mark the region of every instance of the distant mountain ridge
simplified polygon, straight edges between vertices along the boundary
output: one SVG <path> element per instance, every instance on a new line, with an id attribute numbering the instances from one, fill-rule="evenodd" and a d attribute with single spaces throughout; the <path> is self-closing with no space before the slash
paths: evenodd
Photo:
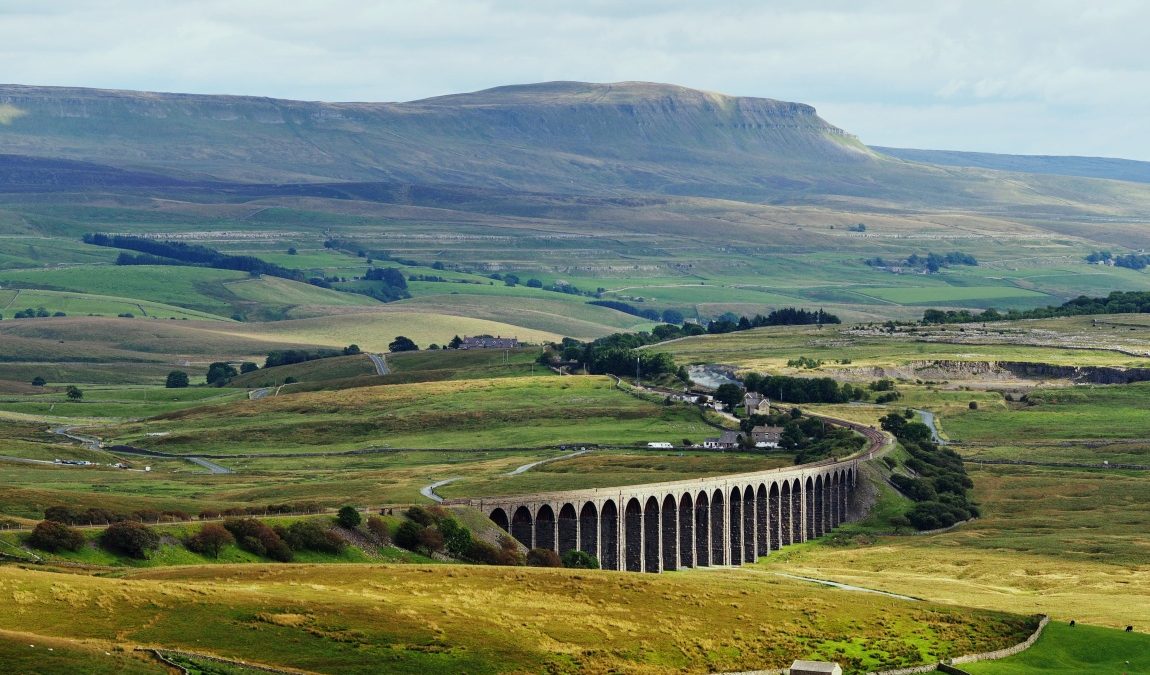
<path id="1" fill-rule="evenodd" d="M 1113 158 L 1078 156 L 1053 156 L 1019 155 L 941 150 L 910 149 L 872 146 L 874 150 L 890 156 L 910 161 L 947 166 L 971 167 L 1003 171 L 1083 177 L 1146 183 L 1150 183 L 1150 162 Z"/>
<path id="2" fill-rule="evenodd" d="M 12 178 L 8 191 L 116 188 L 216 189 L 246 194 L 303 195 L 337 194 L 343 199 L 405 200 L 417 185 L 429 198 L 428 205 L 470 202 L 481 210 L 488 197 L 510 203 L 514 194 L 573 196 L 584 199 L 701 197 L 748 202 L 876 209 L 970 208 L 996 212 L 1024 207 L 1032 214 L 1070 213 L 1104 203 L 1109 208 L 1144 210 L 1150 194 L 1129 187 L 1089 188 L 1059 177 L 1037 175 L 1020 183 L 1003 181 L 984 168 L 953 167 L 874 151 L 854 136 L 820 118 L 810 105 L 763 98 L 738 97 L 663 84 L 551 82 L 507 86 L 404 103 L 325 103 L 264 98 L 11 85 L 0 85 L 0 167 Z"/>

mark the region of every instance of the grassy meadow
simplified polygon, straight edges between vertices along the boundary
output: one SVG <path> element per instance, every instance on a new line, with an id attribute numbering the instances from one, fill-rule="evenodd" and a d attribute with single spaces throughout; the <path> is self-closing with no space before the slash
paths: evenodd
<path id="1" fill-rule="evenodd" d="M 961 665 L 962 669 L 974 675 L 1014 675 L 1038 672 L 1055 674 L 1098 673 L 1127 674 L 1150 672 L 1150 637 L 1143 633 L 1126 633 L 1117 629 L 1083 625 L 1070 626 L 1064 621 L 1050 623 L 1033 647 L 1017 655 L 1001 660 Z"/>
<path id="2" fill-rule="evenodd" d="M 1006 646 L 1029 631 L 1030 619 L 1002 613 L 955 608 L 876 597 L 859 604 L 855 595 L 765 575 L 707 572 L 643 576 L 596 571 L 402 566 L 225 565 L 138 570 L 114 579 L 0 567 L 0 590 L 13 599 L 13 611 L 0 617 L 0 628 L 107 643 L 153 645 L 310 670 L 348 672 L 466 672 L 551 671 L 707 672 L 781 667 L 800 657 L 832 657 L 852 664 L 851 671 L 924 662 L 944 656 Z"/>

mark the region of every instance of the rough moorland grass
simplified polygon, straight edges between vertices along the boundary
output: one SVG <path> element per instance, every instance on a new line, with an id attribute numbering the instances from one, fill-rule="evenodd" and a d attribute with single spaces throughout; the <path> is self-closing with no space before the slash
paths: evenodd
<path id="1" fill-rule="evenodd" d="M 42 307 L 49 313 L 63 312 L 68 315 L 118 317 L 123 314 L 130 314 L 136 317 L 171 319 L 218 320 L 222 318 L 211 313 L 151 301 L 86 293 L 43 290 L 17 290 L 0 291 L 0 312 L 12 317 L 15 313 L 29 308 L 38 309 Z"/>
<path id="2" fill-rule="evenodd" d="M 722 571 L 651 576 L 588 571 L 474 567 L 247 565 L 168 568 L 135 571 L 120 579 L 60 575 L 8 568 L 0 569 L 0 589 L 13 600 L 13 611 L 0 615 L 0 626 L 38 633 L 183 648 L 313 670 L 347 672 L 561 672 L 623 670 L 634 672 L 707 672 L 783 666 L 800 657 L 836 658 L 854 665 L 853 670 L 918 663 L 950 655 L 999 647 L 1018 641 L 1030 628 L 1031 620 L 1006 614 L 876 598 L 858 603 L 858 596 L 761 574 Z"/>
<path id="3" fill-rule="evenodd" d="M 413 384 L 296 394 L 177 412 L 141 424 L 119 427 L 109 433 L 116 439 L 172 452 L 220 452 L 316 449 L 346 449 L 368 446 L 455 448 L 514 448 L 588 444 L 631 445 L 657 438 L 697 438 L 710 431 L 695 408 L 665 405 L 638 399 L 616 389 L 612 380 L 605 377 L 530 377 Z M 165 437 L 147 437 L 151 432 L 169 432 Z"/>
<path id="4" fill-rule="evenodd" d="M 1144 632 L 1126 633 L 1121 630 L 1080 624 L 1071 628 L 1065 620 L 1050 623 L 1033 647 L 1017 655 L 1005 659 L 962 665 L 963 669 L 975 675 L 1018 675 L 1038 672 L 1054 674 L 1105 673 L 1150 673 L 1150 636 Z"/>
<path id="5" fill-rule="evenodd" d="M 759 563 L 773 569 L 860 585 L 947 603 L 1049 614 L 1055 618 L 1120 627 L 1150 623 L 1150 580 L 1145 533 L 1150 526 L 1150 513 L 1139 506 L 1150 498 L 1150 475 L 990 466 L 972 470 L 976 499 L 983 511 L 981 519 L 940 535 L 859 539 L 855 547 L 807 547 L 793 555 L 764 559 Z"/>
<path id="6" fill-rule="evenodd" d="M 314 360 L 301 363 L 265 368 L 233 378 L 228 382 L 227 387 L 247 388 L 273 386 L 281 384 L 290 376 L 299 382 L 315 382 L 368 375 L 374 375 L 377 371 L 369 357 L 365 354 L 335 357 Z M 262 361 L 256 365 L 263 365 Z"/>

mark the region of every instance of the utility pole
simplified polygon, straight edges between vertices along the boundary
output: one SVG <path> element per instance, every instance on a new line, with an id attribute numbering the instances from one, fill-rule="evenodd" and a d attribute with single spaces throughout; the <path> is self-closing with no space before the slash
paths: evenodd
<path id="1" fill-rule="evenodd" d="M 640 358 L 637 354 L 636 359 L 636 385 L 637 387 L 641 386 L 640 373 Z"/>

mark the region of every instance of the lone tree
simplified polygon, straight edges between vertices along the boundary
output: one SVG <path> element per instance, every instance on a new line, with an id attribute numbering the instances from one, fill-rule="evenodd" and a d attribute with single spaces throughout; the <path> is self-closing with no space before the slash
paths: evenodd
<path id="1" fill-rule="evenodd" d="M 457 335 L 450 340 L 448 344 L 448 348 L 453 349 L 457 349 L 463 344 L 463 340 Z"/>
<path id="2" fill-rule="evenodd" d="M 31 382 L 32 386 L 42 387 L 46 385 L 46 380 L 41 376 L 35 376 Z"/>
<path id="3" fill-rule="evenodd" d="M 235 537 L 223 525 L 216 523 L 208 523 L 203 525 L 199 531 L 187 539 L 185 544 L 189 550 L 213 558 L 217 558 L 225 546 L 235 543 Z"/>
<path id="4" fill-rule="evenodd" d="M 338 524 L 344 528 L 351 529 L 357 528 L 362 521 L 360 513 L 354 506 L 346 505 L 339 509 L 337 517 Z"/>
<path id="5" fill-rule="evenodd" d="M 167 376 L 165 387 L 167 388 L 185 388 L 189 386 L 189 377 L 186 372 L 176 370 L 170 372 Z"/>
<path id="6" fill-rule="evenodd" d="M 69 400 L 74 401 L 80 401 L 83 397 L 83 393 L 81 389 L 74 385 L 69 385 L 66 390 L 66 394 Z"/>
<path id="7" fill-rule="evenodd" d="M 743 389 L 739 385 L 731 383 L 722 384 L 715 392 L 714 398 L 732 409 L 740 403 L 743 399 Z"/>
<path id="8" fill-rule="evenodd" d="M 409 351 L 418 351 L 419 348 L 417 344 L 409 338 L 405 336 L 397 336 L 389 345 L 389 351 L 393 353 Z"/>

